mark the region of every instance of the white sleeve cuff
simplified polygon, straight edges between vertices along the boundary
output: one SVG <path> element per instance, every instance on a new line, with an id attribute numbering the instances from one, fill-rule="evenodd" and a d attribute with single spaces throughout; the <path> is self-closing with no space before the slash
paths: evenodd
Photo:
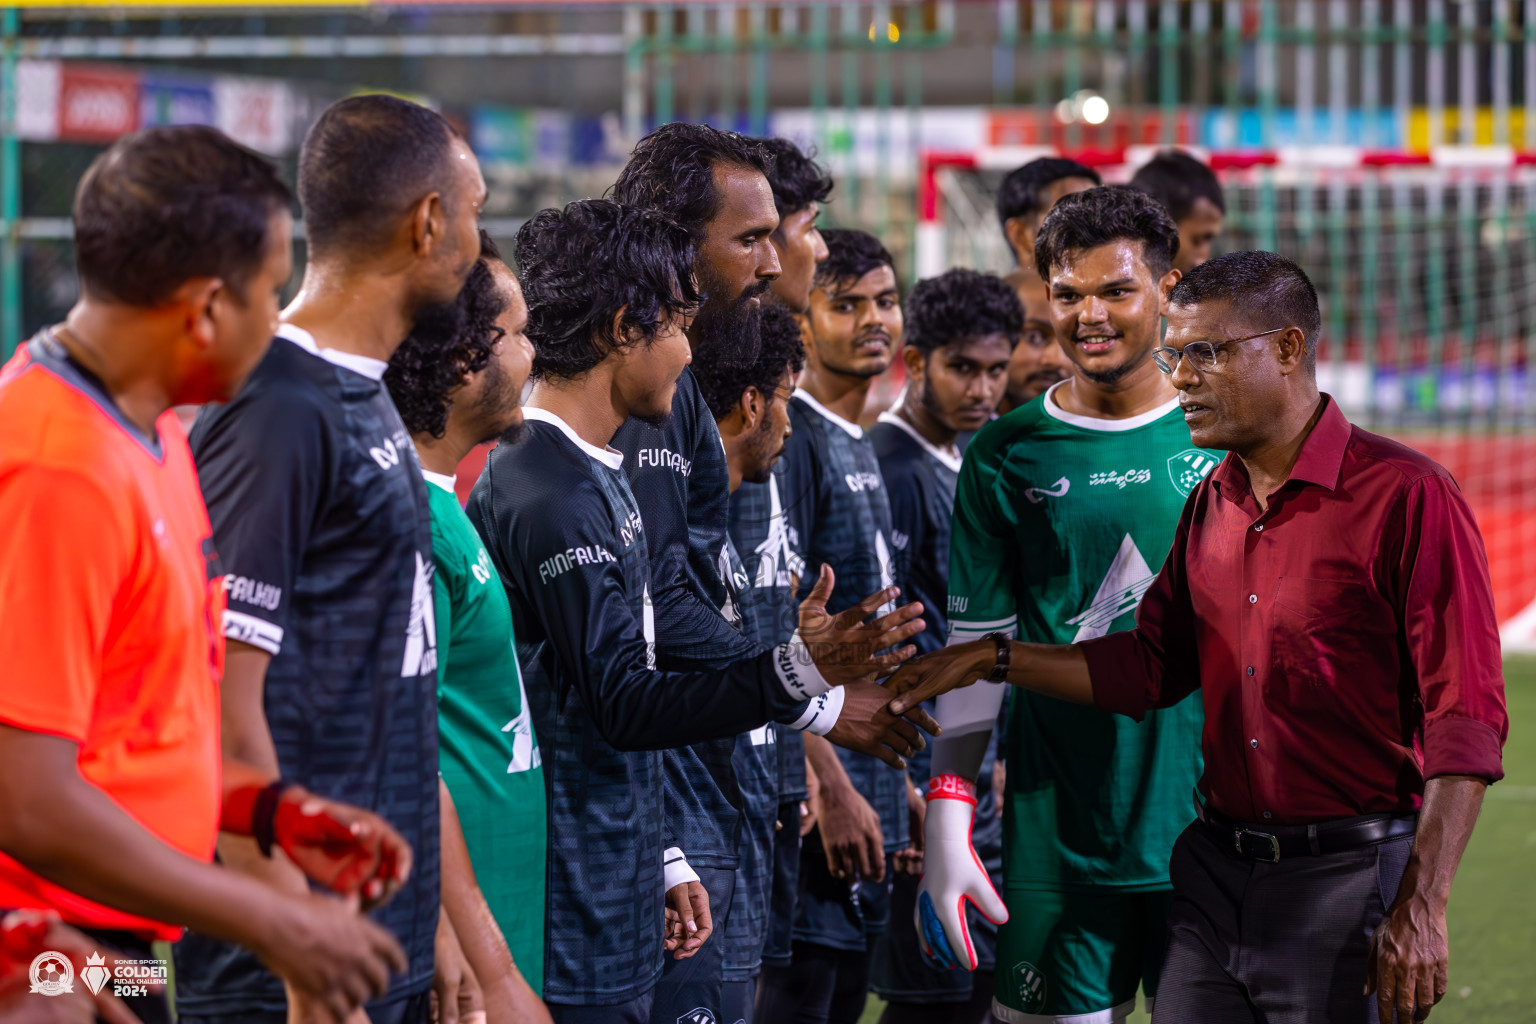
<path id="1" fill-rule="evenodd" d="M 664 891 L 669 891 L 677 885 L 699 880 L 699 876 L 687 863 L 682 850 L 676 846 L 665 850 L 664 855 Z"/>
<path id="2" fill-rule="evenodd" d="M 805 700 L 822 695 L 833 689 L 832 685 L 824 678 L 814 663 L 809 648 L 797 630 L 788 642 L 774 649 L 774 666 L 781 683 L 789 694 L 797 700 Z"/>
<path id="3" fill-rule="evenodd" d="M 791 730 L 810 733 L 819 736 L 824 736 L 834 728 L 839 718 L 845 699 L 845 690 L 839 685 L 821 695 L 811 699 L 807 708 L 798 718 L 785 725 Z"/>
<path id="4" fill-rule="evenodd" d="M 225 609 L 222 616 L 222 628 L 226 639 L 239 641 L 259 648 L 274 656 L 279 655 L 284 635 L 284 628 L 252 615 L 235 610 Z"/>

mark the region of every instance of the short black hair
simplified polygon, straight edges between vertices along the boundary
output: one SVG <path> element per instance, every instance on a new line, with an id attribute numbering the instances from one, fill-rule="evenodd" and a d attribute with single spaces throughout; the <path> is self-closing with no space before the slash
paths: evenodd
<path id="1" fill-rule="evenodd" d="M 828 258 L 817 265 L 814 277 L 814 287 L 830 290 L 855 283 L 865 275 L 883 265 L 890 266 L 894 270 L 894 261 L 890 253 L 876 237 L 866 232 L 853 229 L 829 229 L 822 232 L 829 254 Z"/>
<path id="2" fill-rule="evenodd" d="M 370 94 L 346 98 L 328 107 L 305 136 L 299 156 L 298 185 L 307 241 L 311 252 L 377 244 L 394 229 L 397 219 L 430 192 L 444 190 L 452 143 L 458 136 L 447 120 L 433 110 L 393 96 Z"/>
<path id="3" fill-rule="evenodd" d="M 777 211 L 782 218 L 805 209 L 813 203 L 825 203 L 831 194 L 835 185 L 831 175 L 808 154 L 793 142 L 780 136 L 758 140 L 773 158 L 773 169 L 768 175 Z"/>
<path id="4" fill-rule="evenodd" d="M 1051 267 L 1061 263 L 1075 253 L 1083 252 L 1117 241 L 1143 242 L 1143 261 L 1158 279 L 1167 273 L 1179 248 L 1178 227 L 1164 207 L 1145 193 L 1126 185 L 1099 187 L 1064 197 L 1046 217 L 1036 241 L 1035 249 L 1036 269 L 1043 280 L 1049 281 Z"/>
<path id="5" fill-rule="evenodd" d="M 955 343 L 1000 334 L 1007 338 L 1011 347 L 1017 344 L 1023 328 L 1024 311 L 1015 289 L 997 276 L 965 268 L 953 268 L 940 275 L 919 281 L 904 301 L 905 343 L 926 355 Z"/>
<path id="6" fill-rule="evenodd" d="M 1236 251 L 1216 257 L 1193 269 L 1176 284 L 1170 295 L 1170 306 L 1192 306 L 1225 300 L 1236 314 L 1255 331 L 1292 326 L 1301 327 L 1307 346 L 1306 365 L 1315 371 L 1316 353 L 1322 322 L 1317 292 L 1307 275 L 1297 263 L 1277 253 L 1265 251 Z"/>
<path id="7" fill-rule="evenodd" d="M 441 438 L 445 433 L 454 391 L 463 385 L 463 377 L 484 370 L 504 332 L 496 323 L 509 306 L 506 297 L 497 287 L 491 262 L 502 261 L 501 252 L 485 230 L 480 231 L 480 255 L 469 274 L 457 300 L 458 315 L 454 329 L 444 336 L 419 323 L 391 357 L 383 380 L 409 433 Z"/>
<path id="8" fill-rule="evenodd" d="M 270 162 L 209 126 L 154 127 L 122 137 L 93 161 L 76 188 L 72 212 L 77 271 L 85 294 L 140 307 L 156 306 L 192 277 L 221 278 L 242 301 L 247 281 L 267 257 L 272 215 L 291 207 L 293 197 Z"/>
<path id="9" fill-rule="evenodd" d="M 1148 193 L 1163 204 L 1175 221 L 1183 220 L 1189 215 L 1198 199 L 1205 198 L 1224 214 L 1226 209 L 1223 191 L 1215 174 L 1207 165 L 1185 152 L 1173 149 L 1165 149 L 1157 153 L 1149 162 L 1138 169 L 1130 181 L 1130 185 Z"/>
<path id="10" fill-rule="evenodd" d="M 721 198 L 715 187 L 714 171 L 717 166 L 740 166 L 755 169 L 771 179 L 774 159 L 760 141 L 738 133 L 685 122 L 673 122 L 660 126 L 640 140 L 607 196 L 615 202 L 628 206 L 662 212 L 698 237 L 719 209 Z"/>
<path id="11" fill-rule="evenodd" d="M 1101 178 L 1097 171 L 1076 161 L 1058 157 L 1042 157 L 1025 164 L 1006 175 L 999 186 L 995 201 L 999 222 L 1005 227 L 1009 220 L 1038 213 L 1043 205 L 1042 191 L 1053 183 L 1064 178 L 1079 177 L 1091 180 L 1096 185 L 1101 184 Z"/>
<path id="12" fill-rule="evenodd" d="M 520 280 L 529 309 L 528 336 L 535 349 L 533 376 L 571 379 L 595 367 L 614 349 L 630 344 L 634 334 L 647 344 L 655 338 L 667 318 L 694 309 L 700 301 L 692 271 L 696 248 L 691 233 L 662 213 L 590 198 L 539 212 L 518 230 L 515 246 Z M 615 332 L 614 320 L 623 309 L 622 332 Z"/>
<path id="13" fill-rule="evenodd" d="M 797 374 L 803 369 L 805 354 L 799 323 L 792 313 L 782 305 L 770 301 L 763 304 L 761 316 L 761 345 L 757 359 L 743 365 L 727 359 L 711 358 L 707 348 L 695 355 L 692 368 L 706 403 L 717 422 L 727 416 L 736 407 L 747 388 L 752 387 L 771 400 L 785 373 Z"/>

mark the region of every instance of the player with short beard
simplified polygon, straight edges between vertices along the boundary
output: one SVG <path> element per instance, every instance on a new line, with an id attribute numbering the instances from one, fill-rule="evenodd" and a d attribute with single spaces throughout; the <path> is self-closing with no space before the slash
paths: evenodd
<path id="1" fill-rule="evenodd" d="M 1036 245 L 1037 269 L 1049 283 L 1054 329 L 1076 373 L 983 431 L 968 447 L 955 498 L 949 574 L 950 644 L 996 635 L 1068 643 L 1132 627 L 1136 608 L 1171 546 L 1186 496 L 1221 456 L 1192 445 L 1172 387 L 1152 357 L 1169 293 L 1176 283 L 1177 228 L 1158 202 L 1127 186 L 1110 186 L 1066 197 L 1046 217 Z M 1138 986 L 1152 1000 L 1165 949 L 1171 891 L 1167 868 L 1173 841 L 1194 816 L 1189 796 L 1201 773 L 1201 706 L 1193 700 L 1154 712 L 1140 722 L 1021 691 L 1015 692 L 1004 749 L 1009 773 L 1004 838 L 1004 898 L 976 866 L 968 837 L 978 776 L 1003 697 L 1002 687 L 985 683 L 939 698 L 938 715 L 947 727 L 933 754 L 917 920 L 922 947 L 944 965 L 976 970 L 978 958 L 961 910 L 967 898 L 1000 926 L 997 939 L 994 1016 L 1007 1023 L 1119 1018 L 1130 1012 Z"/>
<path id="2" fill-rule="evenodd" d="M 791 932 L 795 915 L 801 837 L 810 825 L 804 740 L 800 732 L 775 725 L 778 760 L 778 804 L 772 812 L 778 826 L 773 832 L 772 887 L 765 935 L 760 939 L 736 933 L 728 920 L 725 977 L 728 985 L 754 983 L 761 962 L 786 967 L 791 959 Z M 731 538 L 750 542 L 744 553 L 756 611 L 745 626 L 760 643 L 780 643 L 793 629 L 798 578 L 804 568 L 796 536 L 791 536 L 782 503 L 784 463 L 780 460 L 764 483 L 745 482 L 730 496 Z M 775 160 L 768 178 L 781 225 L 769 236 L 783 270 L 770 291 L 773 302 L 794 315 L 787 322 L 793 329 L 803 365 L 797 318 L 807 310 L 816 266 L 827 258 L 827 246 L 815 221 L 833 189 L 832 177 L 794 143 L 781 137 L 761 140 Z M 737 884 L 751 890 L 758 883 L 739 870 Z"/>
<path id="3" fill-rule="evenodd" d="M 791 756 L 799 760 L 803 779 L 804 746 L 797 742 L 792 754 L 785 754 L 786 736 L 799 741 L 799 733 L 773 725 L 738 735 L 732 765 L 742 794 L 740 856 L 728 919 L 722 931 L 724 974 L 721 1021 L 750 1022 L 771 916 L 782 905 L 774 898 L 781 874 L 776 863 L 786 831 L 793 840 L 787 855 L 798 861 L 798 815 L 781 815 L 784 758 Z M 763 308 L 760 353 L 752 365 L 737 368 L 701 360 L 695 369 L 702 394 L 719 427 L 730 470 L 733 495 L 743 486 L 771 481 L 790 432 L 788 403 L 796 375 L 803 366 L 804 350 L 797 320 L 783 306 L 773 302 Z M 779 614 L 778 606 L 762 597 L 776 594 L 753 585 L 753 573 L 745 566 L 727 537 L 728 576 L 731 581 L 731 607 L 742 631 L 749 636 L 764 635 L 757 619 Z"/>
<path id="4" fill-rule="evenodd" d="M 858 423 L 873 379 L 887 370 L 902 333 L 902 313 L 892 257 L 876 239 L 863 231 L 835 230 L 824 233 L 830 257 L 818 266 L 810 304 L 806 367 L 790 406 L 794 431 L 785 456 L 784 513 L 790 528 L 800 536 L 806 567 L 800 586 L 802 595 L 823 566 L 832 566 L 838 582 L 831 599 L 840 607 L 851 606 L 861 595 L 896 582 L 889 509 L 874 450 Z M 837 751 L 815 737 L 806 737 L 807 755 L 817 780 L 818 819 L 802 848 L 800 894 L 793 933 L 794 955 L 789 967 L 765 966 L 756 1009 L 759 1019 L 858 1020 L 867 994 L 869 943 L 885 922 L 885 856 L 909 845 L 905 773 L 855 752 Z"/>
<path id="5" fill-rule="evenodd" d="M 481 231 L 481 254 L 458 299 L 459 326 L 441 335 L 418 327 L 392 355 L 384 380 L 419 453 L 432 519 L 434 605 L 440 649 L 438 676 L 444 906 L 484 995 L 484 1007 L 460 1003 L 462 1012 L 484 1009 L 491 1024 L 549 1020 L 536 995 L 542 985 L 544 951 L 546 820 L 544 771 L 517 660 L 510 606 L 483 545 L 454 494 L 457 466 L 476 445 L 496 439 L 512 440 L 523 424 L 520 400 L 532 366 L 533 349 L 525 333 L 527 309 L 520 286 L 490 237 Z"/>
<path id="6" fill-rule="evenodd" d="M 988 423 L 1006 387 L 1011 353 L 1020 336 L 1024 316 L 1014 289 L 999 277 L 958 268 L 916 284 L 904 303 L 906 385 L 897 406 L 882 413 L 870 433 L 890 501 L 898 575 L 923 604 L 928 628 L 913 641 L 925 653 L 942 647 L 949 630 L 946 615 L 951 521 L 961 457 L 958 439 Z M 936 970 L 922 959 L 914 931 L 905 925 L 913 916 L 923 855 L 921 818 L 925 805 L 917 793 L 928 785 L 930 758 L 922 751 L 908 762 L 913 820 L 912 847 L 895 855 L 890 921 L 875 948 L 871 987 L 888 1002 L 881 1023 L 975 1024 L 990 1017 L 996 929 L 977 913 L 968 917 L 979 954 L 976 978 L 964 972 Z M 972 826 L 971 840 L 995 884 L 1001 884 L 1002 836 L 999 795 L 994 795 L 995 742 L 983 761 L 976 787 L 981 794 Z"/>
<path id="7" fill-rule="evenodd" d="M 518 231 L 517 257 L 528 306 L 535 380 L 522 437 L 493 449 L 467 510 L 508 590 L 534 722 L 555 756 L 550 762 L 549 903 L 545 995 L 555 1020 L 647 1022 L 651 1018 L 663 961 L 663 896 L 666 907 L 665 949 L 676 952 L 708 924 L 708 918 L 663 842 L 662 750 L 736 736 L 894 665 L 912 652 L 901 643 L 919 630 L 917 605 L 861 624 L 894 590 L 881 590 L 852 613 L 833 619 L 823 611 L 830 573 L 801 607 L 802 637 L 725 666 L 672 671 L 660 662 L 645 521 L 611 440 L 629 419 L 662 420 L 674 406 L 678 379 L 692 357 L 683 325 L 699 298 L 693 284 L 694 244 L 690 234 L 666 216 L 598 199 L 541 212 Z M 909 753 L 918 736 L 912 726 L 892 721 L 890 741 Z"/>
<path id="8" fill-rule="evenodd" d="M 780 222 L 768 178 L 773 159 L 756 140 L 706 126 L 672 122 L 657 129 L 641 141 L 610 192 L 618 202 L 663 213 L 690 232 L 697 245 L 695 271 L 702 299 L 687 332 L 696 360 L 744 367 L 757 358 L 759 303 L 782 270 L 771 237 Z M 728 534 L 729 476 L 717 429 L 689 369 L 677 381 L 672 408 L 651 421 L 638 416 L 619 430 L 612 443 L 626 455 L 625 467 L 647 530 L 659 661 L 682 668 L 730 665 L 756 653 L 762 646 L 724 620 L 727 592 L 720 568 Z M 731 765 L 735 741 L 720 740 L 666 753 L 667 824 L 677 870 L 703 877 L 692 882 L 693 897 L 707 913 L 698 932 L 669 960 L 656 1000 L 656 1021 L 667 1024 L 693 1009 L 715 1010 L 721 997 L 723 943 L 704 944 L 711 927 L 727 921 L 738 858 L 739 794 Z M 868 754 L 899 760 L 886 743 L 885 693 L 877 688 L 854 686 L 838 692 L 843 706 L 801 710 L 785 720 Z"/>

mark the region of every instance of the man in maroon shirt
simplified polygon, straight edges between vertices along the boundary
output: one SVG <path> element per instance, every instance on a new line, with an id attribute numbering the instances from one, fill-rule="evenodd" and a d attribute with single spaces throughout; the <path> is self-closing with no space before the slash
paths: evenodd
<path id="1" fill-rule="evenodd" d="M 894 712 L 984 677 L 1138 718 L 1201 689 L 1206 718 L 1199 818 L 1177 841 L 1170 865 L 1175 892 L 1170 941 L 1153 1022 L 1361 1022 L 1371 1018 L 1371 991 L 1381 1022 L 1422 1020 L 1447 989 L 1446 908 L 1451 879 L 1473 827 L 1486 785 L 1502 777 L 1501 752 L 1507 729 L 1500 651 L 1484 547 L 1466 501 L 1445 469 L 1403 445 L 1353 427 L 1315 383 L 1316 344 L 1321 323 L 1315 291 L 1299 266 L 1273 253 L 1239 251 L 1196 267 L 1172 292 L 1166 341 L 1154 354 L 1178 390 L 1194 444 L 1231 452 L 1188 499 L 1168 560 L 1138 609 L 1136 629 L 1065 647 L 988 639 L 944 649 L 905 665 L 892 680 Z"/>

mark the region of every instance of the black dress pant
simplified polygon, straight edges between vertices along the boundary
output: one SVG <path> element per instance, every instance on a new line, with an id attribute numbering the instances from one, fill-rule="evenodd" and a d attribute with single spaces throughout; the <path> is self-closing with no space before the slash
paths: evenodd
<path id="1" fill-rule="evenodd" d="M 1315 856 L 1298 856 L 1270 864 L 1241 856 L 1196 821 L 1180 836 L 1171 854 L 1170 873 L 1174 891 L 1170 920 L 1170 943 L 1155 1001 L 1152 1024 L 1377 1024 L 1376 997 L 1363 995 L 1371 936 L 1395 897 L 1413 840 L 1412 833 L 1374 845 Z"/>

